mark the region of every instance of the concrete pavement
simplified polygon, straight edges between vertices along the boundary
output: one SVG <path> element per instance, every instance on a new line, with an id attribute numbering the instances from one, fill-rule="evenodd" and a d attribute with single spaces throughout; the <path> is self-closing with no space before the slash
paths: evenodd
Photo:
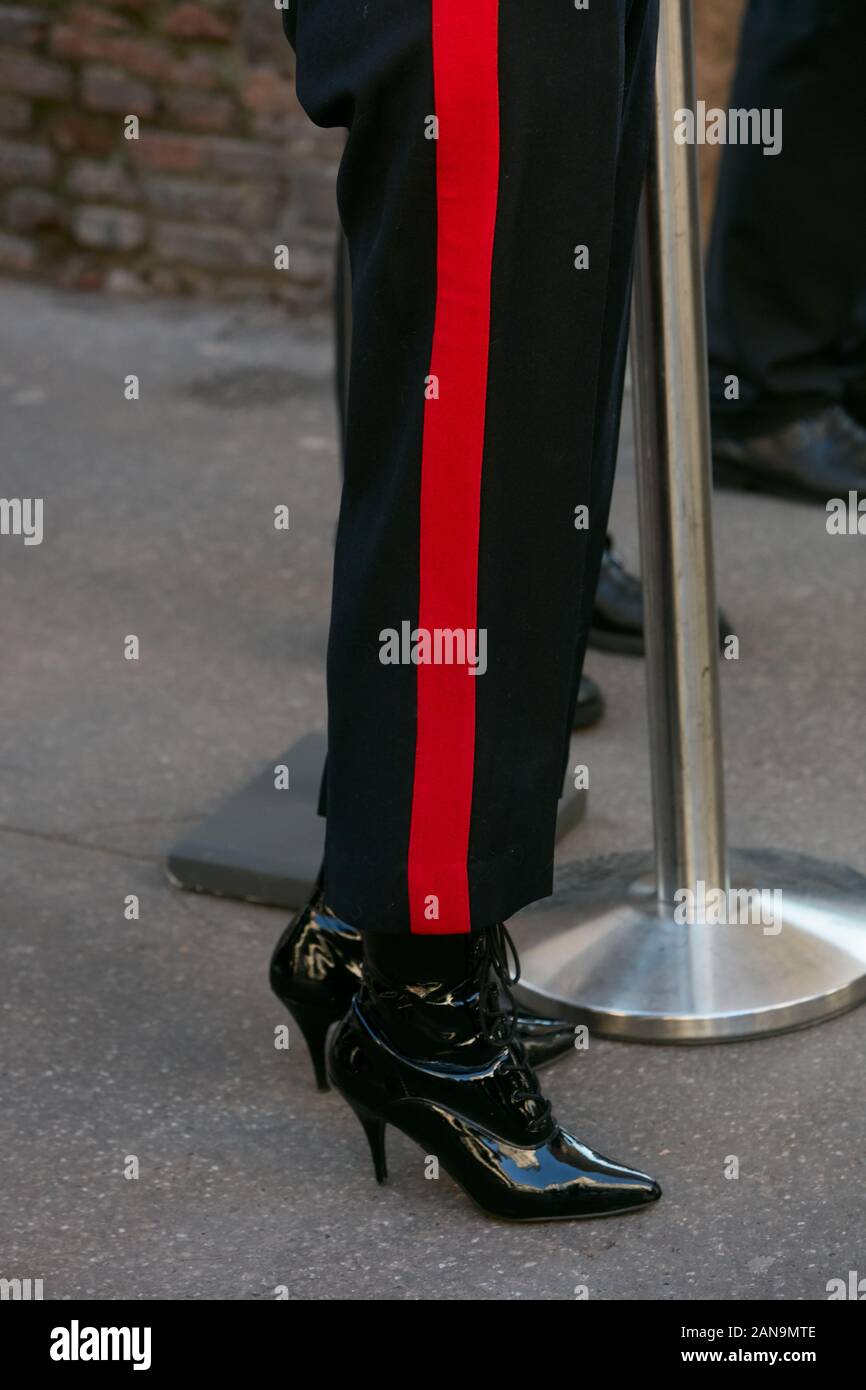
<path id="1" fill-rule="evenodd" d="M 161 865 L 166 845 L 271 757 L 324 718 L 323 672 L 330 556 L 339 483 L 327 323 L 295 324 L 265 305 L 207 306 L 77 297 L 9 283 L 0 288 L 1 495 L 45 498 L 43 544 L 0 537 L 0 832 L 2 919 L 0 1277 L 44 1278 L 46 1298 L 272 1299 L 280 1286 L 294 1299 L 572 1299 L 585 1286 L 591 1299 L 824 1299 L 827 1280 L 866 1270 L 866 1009 L 798 1034 L 747 1044 L 680 1049 L 598 1042 L 546 1078 L 558 1114 L 592 1145 L 659 1175 L 666 1200 L 633 1220 L 516 1228 L 485 1221 L 446 1179 L 425 1181 L 422 1153 L 390 1130 L 391 1186 L 376 1188 L 361 1129 L 338 1097 L 317 1094 L 300 1038 L 287 1054 L 274 1049 L 274 1029 L 286 1020 L 267 988 L 266 963 L 283 915 L 263 908 L 182 894 L 166 884 Z M 721 597 L 741 637 L 741 659 L 722 670 L 731 842 L 802 850 L 866 869 L 866 774 L 863 755 L 866 541 L 827 537 L 820 509 L 722 494 L 715 509 Z M 641 662 L 591 655 L 588 667 L 607 693 L 608 718 L 585 738 L 592 779 L 589 817 L 563 847 L 569 858 L 649 844 L 651 831 Z M 629 430 L 613 509 L 616 540 L 633 562 L 638 552 Z M 291 531 L 274 531 L 274 507 L 291 507 Z M 140 377 L 140 400 L 124 399 L 124 378 Z M 139 637 L 140 660 L 124 661 L 124 639 Z M 723 1176 L 729 1155 L 739 1157 L 740 1178 Z M 124 915 L 132 894 L 141 904 L 137 921 Z"/>

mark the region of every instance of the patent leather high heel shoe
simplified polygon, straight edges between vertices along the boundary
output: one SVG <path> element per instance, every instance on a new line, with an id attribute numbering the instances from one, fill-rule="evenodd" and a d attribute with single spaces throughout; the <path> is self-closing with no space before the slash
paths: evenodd
<path id="1" fill-rule="evenodd" d="M 328 1090 L 325 1062 L 325 1042 L 329 1028 L 344 1016 L 361 982 L 363 950 L 362 934 L 338 918 L 326 904 L 321 870 L 311 898 L 305 908 L 292 919 L 277 942 L 270 964 L 270 981 L 273 991 L 294 1017 L 307 1043 L 319 1090 Z M 573 1051 L 575 1030 L 565 1022 L 520 1011 L 517 1017 L 517 1031 L 536 1070 Z"/>
<path id="2" fill-rule="evenodd" d="M 661 1187 L 648 1175 L 603 1157 L 560 1128 L 515 1035 L 506 952 L 508 939 L 503 927 L 479 934 L 487 939 L 474 964 L 472 979 L 402 987 L 384 979 L 367 964 L 362 989 L 328 1046 L 328 1068 L 331 1082 L 356 1112 L 367 1136 L 378 1182 L 386 1180 L 385 1132 L 390 1123 L 420 1144 L 487 1214 L 514 1221 L 563 1220 L 613 1215 L 645 1207 L 660 1198 Z M 505 1010 L 492 998 L 493 992 L 508 1001 Z"/>
<path id="3" fill-rule="evenodd" d="M 288 925 L 277 943 L 270 963 L 270 981 L 273 991 L 293 1016 L 307 1043 L 319 1090 L 328 1090 L 325 1062 L 325 1043 L 328 1030 L 346 1011 L 361 982 L 363 945 L 360 933 L 334 915 L 324 902 L 323 879 L 321 871 L 309 904 Z"/>

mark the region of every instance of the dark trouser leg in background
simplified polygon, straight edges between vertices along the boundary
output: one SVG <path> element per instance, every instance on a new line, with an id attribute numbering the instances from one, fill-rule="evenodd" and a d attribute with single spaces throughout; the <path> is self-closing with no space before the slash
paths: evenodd
<path id="1" fill-rule="evenodd" d="M 866 200 L 862 144 L 866 113 L 866 89 L 862 80 L 862 59 L 866 44 L 866 7 L 858 0 L 751 0 L 743 29 L 737 73 L 729 104 L 734 108 L 782 108 L 782 153 L 765 157 L 759 145 L 728 146 L 723 153 L 707 279 L 709 345 L 714 426 L 720 433 L 774 429 L 842 400 L 849 383 L 866 374 Z M 725 400 L 725 378 L 732 373 L 740 379 L 740 401 Z"/>

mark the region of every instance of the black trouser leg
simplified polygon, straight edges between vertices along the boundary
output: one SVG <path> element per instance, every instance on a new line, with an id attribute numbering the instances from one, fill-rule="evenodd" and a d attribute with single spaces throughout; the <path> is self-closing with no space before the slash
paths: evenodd
<path id="1" fill-rule="evenodd" d="M 353 338 L 346 439 L 346 471 L 336 552 L 328 679 L 327 892 L 334 911 L 364 930 L 457 934 L 498 921 L 550 890 L 563 746 L 576 688 L 575 656 L 603 545 L 621 392 L 624 331 L 634 220 L 646 145 L 655 30 L 655 0 L 613 0 L 582 11 L 556 0 L 369 0 L 301 0 L 296 31 L 299 99 L 316 122 L 350 128 L 337 188 L 352 260 Z M 590 508 L 590 531 L 574 526 L 579 507 Z"/>
<path id="2" fill-rule="evenodd" d="M 742 34 L 738 66 L 730 107 L 782 109 L 782 153 L 767 158 L 759 145 L 726 146 L 723 155 L 708 270 L 707 290 L 712 402 L 715 428 L 724 433 L 777 427 L 843 398 L 849 382 L 866 373 L 866 190 L 862 146 L 866 112 L 866 87 L 861 76 L 866 46 L 866 7 L 861 0 L 751 0 Z M 740 400 L 725 400 L 726 378 L 739 377 Z"/>
<path id="3" fill-rule="evenodd" d="M 625 49 L 626 59 L 619 157 L 617 163 L 615 209 L 612 225 L 611 273 L 608 284 L 602 333 L 599 380 L 593 445 L 591 523 L 584 570 L 579 579 L 580 605 L 569 718 L 566 725 L 564 759 L 567 755 L 606 540 L 618 450 L 624 377 L 628 352 L 634 233 L 651 132 L 656 48 L 657 6 L 635 5 L 627 20 Z"/>

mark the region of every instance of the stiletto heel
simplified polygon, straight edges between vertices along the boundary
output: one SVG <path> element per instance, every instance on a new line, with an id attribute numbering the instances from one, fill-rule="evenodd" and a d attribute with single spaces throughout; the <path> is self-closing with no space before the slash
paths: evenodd
<path id="1" fill-rule="evenodd" d="M 325 1061 L 325 1046 L 328 1030 L 335 1020 L 332 1011 L 307 1004 L 294 1003 L 286 1006 L 295 1020 L 306 1042 L 312 1062 L 318 1089 L 323 1092 L 330 1090 Z"/>
<path id="2" fill-rule="evenodd" d="M 374 1166 L 376 1180 L 380 1185 L 385 1183 L 388 1177 L 386 1157 L 385 1140 L 386 1123 L 384 1119 L 356 1106 L 352 1106 L 366 1134 Z"/>

